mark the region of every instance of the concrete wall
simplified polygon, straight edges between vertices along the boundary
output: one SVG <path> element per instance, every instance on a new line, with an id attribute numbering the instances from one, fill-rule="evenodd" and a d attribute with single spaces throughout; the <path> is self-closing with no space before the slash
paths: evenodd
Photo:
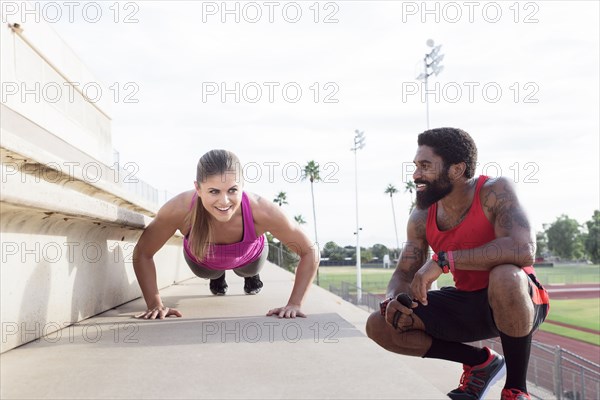
<path id="1" fill-rule="evenodd" d="M 106 164 L 112 164 L 113 153 L 110 132 L 110 120 L 108 113 L 110 90 L 91 73 L 47 23 L 22 23 L 23 32 L 19 35 L 14 34 L 4 23 L 0 29 L 0 66 L 2 73 L 2 102 L 9 107 L 33 122 L 44 127 L 60 138 L 102 162 Z M 92 101 L 86 101 L 85 94 Z"/>
<path id="2" fill-rule="evenodd" d="M 6 90 L 41 87 L 49 82 L 63 83 L 77 81 L 97 82 L 68 47 L 43 22 L 38 24 L 23 24 L 23 37 L 11 32 L 6 25 L 0 26 L 0 38 L 3 97 L 0 106 L 0 234 L 1 250 L 0 277 L 0 317 L 2 328 L 1 353 L 138 297 L 141 293 L 132 268 L 132 251 L 139 237 L 158 209 L 158 205 L 125 190 L 119 177 L 112 166 L 112 147 L 109 116 L 101 104 L 93 104 L 82 96 L 62 99 L 60 104 L 49 102 L 42 92 L 24 95 L 19 92 L 8 95 Z M 182 257 L 182 237 L 176 234 L 155 257 L 159 287 L 164 287 L 193 276 Z"/>

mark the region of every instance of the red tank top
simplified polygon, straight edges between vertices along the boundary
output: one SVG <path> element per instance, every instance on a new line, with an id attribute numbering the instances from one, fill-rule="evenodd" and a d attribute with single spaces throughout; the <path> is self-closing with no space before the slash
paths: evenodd
<path id="1" fill-rule="evenodd" d="M 494 227 L 485 215 L 481 205 L 480 192 L 483 185 L 490 177 L 482 175 L 477 180 L 474 197 L 470 208 L 463 221 L 448 231 L 439 231 L 437 223 L 437 202 L 429 207 L 426 229 L 426 238 L 434 252 L 472 249 L 483 245 L 496 239 Z M 489 271 L 478 271 L 454 269 L 453 278 L 457 289 L 468 291 L 479 290 L 488 287 Z M 533 266 L 523 267 L 526 273 L 533 273 Z M 490 253 L 490 257 L 495 256 Z"/>

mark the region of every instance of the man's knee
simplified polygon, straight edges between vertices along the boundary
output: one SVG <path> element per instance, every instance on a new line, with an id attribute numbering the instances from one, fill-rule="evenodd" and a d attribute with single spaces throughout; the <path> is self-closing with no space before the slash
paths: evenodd
<path id="1" fill-rule="evenodd" d="M 366 324 L 366 332 L 368 337 L 376 342 L 378 342 L 385 328 L 386 323 L 384 319 L 379 312 L 373 312 L 369 317 Z"/>
<path id="2" fill-rule="evenodd" d="M 531 301 L 528 289 L 528 278 L 525 272 L 519 267 L 515 265 L 506 264 L 495 267 L 490 274 L 488 293 L 489 302 L 492 309 L 496 312 L 503 310 L 510 311 L 514 316 L 519 315 L 521 311 L 529 313 L 531 306 Z"/>
<path id="3" fill-rule="evenodd" d="M 527 288 L 527 276 L 521 268 L 515 265 L 509 264 L 503 264 L 495 267 L 490 271 L 488 292 L 491 297 L 502 297 L 506 295 L 513 295 L 528 289 Z"/>

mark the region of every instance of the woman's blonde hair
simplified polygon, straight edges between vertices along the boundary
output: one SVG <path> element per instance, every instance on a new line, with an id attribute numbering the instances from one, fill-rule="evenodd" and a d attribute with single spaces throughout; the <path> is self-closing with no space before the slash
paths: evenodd
<path id="1" fill-rule="evenodd" d="M 210 215 L 203 205 L 200 197 L 196 194 L 197 197 L 195 206 L 190 216 L 191 226 L 188 241 L 190 250 L 197 260 L 202 261 L 209 251 L 209 244 L 213 242 L 213 236 L 212 227 L 210 223 Z M 200 186 L 208 178 L 215 175 L 222 175 L 228 172 L 234 172 L 239 179 L 242 179 L 240 163 L 238 157 L 230 151 L 218 149 L 209 151 L 200 158 L 197 167 L 196 180 Z"/>

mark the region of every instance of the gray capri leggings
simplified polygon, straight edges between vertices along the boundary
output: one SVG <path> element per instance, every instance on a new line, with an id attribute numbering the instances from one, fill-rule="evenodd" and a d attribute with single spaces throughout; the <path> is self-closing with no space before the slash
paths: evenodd
<path id="1" fill-rule="evenodd" d="M 265 245 L 260 257 L 256 260 L 250 263 L 240 267 L 232 269 L 235 274 L 241 277 L 251 277 L 257 275 L 263 267 L 268 256 L 269 250 L 267 241 L 265 239 Z M 225 272 L 225 270 L 218 270 L 210 269 L 200 264 L 198 264 L 189 258 L 184 250 L 184 257 L 189 267 L 196 276 L 206 279 L 219 279 Z"/>

